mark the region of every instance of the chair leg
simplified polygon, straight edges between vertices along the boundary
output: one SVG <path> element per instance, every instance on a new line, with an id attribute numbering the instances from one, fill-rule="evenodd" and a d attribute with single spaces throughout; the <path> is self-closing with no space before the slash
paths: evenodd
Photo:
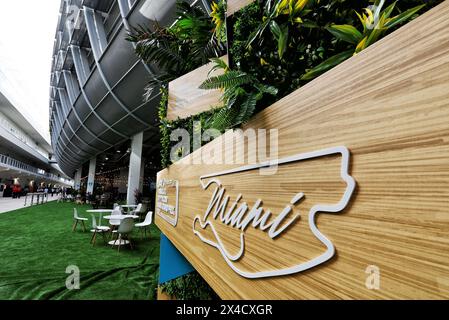
<path id="1" fill-rule="evenodd" d="M 86 232 L 86 229 L 84 221 L 81 221 L 83 226 L 83 231 Z"/>
<path id="2" fill-rule="evenodd" d="M 126 235 L 126 238 L 129 242 L 129 244 L 132 251 L 134 249 L 131 238 L 129 235 Z"/>
<path id="3" fill-rule="evenodd" d="M 112 248 L 116 245 L 119 237 L 119 234 L 117 234 L 117 236 L 115 240 L 114 241 L 114 246 Z M 112 234 L 112 236 L 113 236 L 113 235 Z"/>
<path id="4" fill-rule="evenodd" d="M 96 232 L 94 232 L 93 237 L 91 242 L 93 247 L 94 245 L 95 247 L 96 236 Z"/>
<path id="5" fill-rule="evenodd" d="M 101 233 L 103 238 L 104 243 L 107 243 L 107 239 L 106 232 L 103 232 Z"/>
<path id="6" fill-rule="evenodd" d="M 72 232 L 75 232 L 78 222 L 78 220 L 75 220 L 75 222 L 72 229 Z"/>
<path id="7" fill-rule="evenodd" d="M 111 226 L 110 231 L 110 239 L 113 240 L 114 233 L 112 232 L 115 230 L 115 226 Z"/>
<path id="8" fill-rule="evenodd" d="M 97 231 L 95 231 L 92 236 L 91 239 L 91 243 L 93 243 L 96 232 Z"/>
<path id="9" fill-rule="evenodd" d="M 119 242 L 118 247 L 118 252 L 120 252 L 121 245 L 122 241 L 122 236 L 123 235 L 119 234 L 118 239 Z"/>

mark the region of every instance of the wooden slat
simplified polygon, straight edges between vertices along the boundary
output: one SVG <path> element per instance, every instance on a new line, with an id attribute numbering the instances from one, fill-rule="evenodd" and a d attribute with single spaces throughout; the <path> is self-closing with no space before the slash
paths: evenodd
<path id="1" fill-rule="evenodd" d="M 337 146 L 346 146 L 351 152 L 351 173 L 358 185 L 348 208 L 339 214 L 320 214 L 316 226 L 335 244 L 336 256 L 326 263 L 304 272 L 288 276 L 253 280 L 241 277 L 228 266 L 217 249 L 202 242 L 193 234 L 192 225 L 195 216 L 204 214 L 212 191 L 201 189 L 198 177 L 238 165 L 190 165 L 219 144 L 217 139 L 159 174 L 157 179 L 177 179 L 180 183 L 178 226 L 174 227 L 157 216 L 156 223 L 222 298 L 269 299 L 445 299 L 449 298 L 449 42 L 449 0 L 441 4 L 364 51 L 258 114 L 244 128 L 279 129 L 279 157 Z M 335 173 L 340 160 L 339 156 L 281 167 L 277 175 L 264 177 L 249 172 L 220 177 L 232 199 L 241 193 L 250 206 L 259 198 L 264 200 L 263 206 L 277 213 L 296 192 L 302 191 L 308 196 L 299 209 L 301 219 L 277 240 L 271 240 L 265 233 L 250 227 L 245 233 L 247 248 L 239 266 L 251 271 L 282 267 L 291 263 L 306 260 L 322 252 L 323 246 L 309 233 L 307 212 L 312 204 L 323 201 L 335 202 L 341 192 L 341 186 Z M 211 219 L 231 254 L 235 254 L 239 243 L 239 232 Z M 364 285 L 367 278 L 365 271 L 370 264 L 380 268 L 380 290 L 370 290 Z"/>
<path id="2" fill-rule="evenodd" d="M 253 0 L 228 0 L 227 5 L 227 16 L 230 16 L 241 9 L 242 8 L 248 5 L 253 2 L 255 1 Z"/>
<path id="3" fill-rule="evenodd" d="M 159 287 L 158 286 L 157 296 L 157 300 L 164 301 L 172 301 L 177 300 L 176 298 L 169 295 L 163 292 L 161 288 Z"/>
<path id="4" fill-rule="evenodd" d="M 209 63 L 169 83 L 169 95 L 167 117 L 168 120 L 173 120 L 187 118 L 191 116 L 220 106 L 220 100 L 221 94 L 219 90 L 203 90 L 198 88 L 207 78 L 209 73 L 214 65 L 214 63 Z M 221 69 L 213 72 L 210 76 L 216 76 L 222 73 Z M 227 55 L 221 58 L 227 63 L 228 63 Z"/>

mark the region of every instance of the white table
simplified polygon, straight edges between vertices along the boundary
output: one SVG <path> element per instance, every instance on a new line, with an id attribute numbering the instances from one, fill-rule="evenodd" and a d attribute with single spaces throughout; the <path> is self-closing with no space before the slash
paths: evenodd
<path id="1" fill-rule="evenodd" d="M 92 213 L 111 213 L 114 211 L 110 209 L 96 209 L 94 210 L 88 210 L 85 212 Z"/>
<path id="2" fill-rule="evenodd" d="M 140 217 L 136 215 L 110 215 L 108 216 L 104 216 L 104 219 L 111 220 L 122 220 L 128 218 L 139 219 Z"/>
<path id="3" fill-rule="evenodd" d="M 90 213 L 99 213 L 100 215 L 100 217 L 98 225 L 101 226 L 102 214 L 106 213 L 110 213 L 109 214 L 113 212 L 113 210 L 109 209 L 97 209 L 93 210 L 88 210 L 85 212 Z M 106 218 L 105 216 L 104 218 Z"/>

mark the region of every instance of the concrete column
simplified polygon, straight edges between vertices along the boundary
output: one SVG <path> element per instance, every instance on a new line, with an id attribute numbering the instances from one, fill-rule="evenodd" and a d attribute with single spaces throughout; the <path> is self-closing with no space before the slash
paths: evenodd
<path id="1" fill-rule="evenodd" d="M 129 170 L 128 179 L 127 202 L 129 205 L 135 204 L 135 198 L 134 194 L 135 190 L 139 190 L 140 181 L 141 173 L 142 157 L 143 135 L 143 131 L 133 137 L 131 143 L 131 148 Z"/>
<path id="2" fill-rule="evenodd" d="M 145 160 L 146 159 L 142 158 L 141 164 L 140 175 L 139 186 L 139 190 L 142 194 L 143 190 L 144 175 L 145 167 Z"/>
<path id="3" fill-rule="evenodd" d="M 93 193 L 95 180 L 96 162 L 96 158 L 94 158 L 90 160 L 89 169 L 88 180 L 86 193 Z"/>
<path id="4" fill-rule="evenodd" d="M 74 189 L 78 191 L 79 189 L 80 191 L 81 186 L 82 170 L 82 168 L 79 168 L 76 172 L 74 182 Z"/>

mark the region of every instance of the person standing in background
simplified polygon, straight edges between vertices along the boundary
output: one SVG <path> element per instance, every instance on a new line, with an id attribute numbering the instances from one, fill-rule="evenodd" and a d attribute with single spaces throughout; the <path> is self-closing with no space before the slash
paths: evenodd
<path id="1" fill-rule="evenodd" d="M 17 198 L 17 185 L 14 184 L 12 190 L 12 197 L 13 199 Z"/>
<path id="2" fill-rule="evenodd" d="M 17 196 L 19 200 L 21 198 L 22 190 L 21 185 L 17 185 Z"/>

